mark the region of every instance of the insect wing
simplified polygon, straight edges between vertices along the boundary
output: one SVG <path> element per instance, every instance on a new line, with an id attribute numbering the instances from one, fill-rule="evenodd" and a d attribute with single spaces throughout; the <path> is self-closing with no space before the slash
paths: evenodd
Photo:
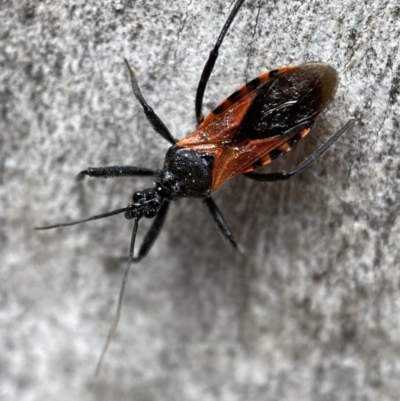
<path id="1" fill-rule="evenodd" d="M 185 147 L 189 147 L 200 151 L 206 149 L 217 149 L 222 144 L 227 145 L 232 142 L 248 110 L 258 93 L 257 89 L 270 79 L 270 73 L 266 72 L 255 79 L 244 85 L 223 101 L 205 118 L 196 131 L 179 141 L 176 146 Z M 283 67 L 286 68 L 293 68 L 291 67 Z"/>
<path id="2" fill-rule="evenodd" d="M 293 67 L 286 67 L 264 74 L 245 85 L 221 103 L 203 122 L 195 132 L 179 142 L 177 146 L 186 146 L 200 152 L 214 153 L 213 177 L 212 190 L 216 189 L 232 177 L 247 172 L 268 163 L 277 157 L 291 150 L 292 145 L 309 133 L 310 126 L 324 109 L 335 94 L 338 82 L 337 73 L 331 66 L 321 63 L 311 63 Z"/>
<path id="3" fill-rule="evenodd" d="M 305 64 L 282 71 L 278 70 L 274 78 L 270 80 L 257 89 L 257 94 L 242 121 L 233 141 L 234 143 L 243 141 L 277 137 L 284 135 L 293 128 L 307 122 L 312 123 L 324 109 L 336 92 L 338 80 L 336 71 L 329 65 L 320 63 Z"/>

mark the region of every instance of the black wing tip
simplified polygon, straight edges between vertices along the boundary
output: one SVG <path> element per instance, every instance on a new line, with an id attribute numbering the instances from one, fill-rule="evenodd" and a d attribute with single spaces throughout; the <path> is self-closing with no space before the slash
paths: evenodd
<path id="1" fill-rule="evenodd" d="M 294 68 L 304 74 L 304 78 L 309 84 L 319 98 L 321 110 L 325 109 L 328 104 L 334 97 L 337 91 L 339 84 L 339 75 L 335 68 L 329 64 L 322 62 L 307 62 Z"/>

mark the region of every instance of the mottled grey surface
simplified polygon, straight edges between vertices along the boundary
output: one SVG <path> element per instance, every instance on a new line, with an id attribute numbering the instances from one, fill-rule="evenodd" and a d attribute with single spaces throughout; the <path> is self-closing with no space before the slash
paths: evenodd
<path id="1" fill-rule="evenodd" d="M 335 101 L 319 121 L 312 135 L 273 168 L 288 168 L 312 152 L 353 115 L 360 123 L 314 166 L 289 182 L 263 185 L 240 177 L 230 181 L 214 195 L 236 235 L 246 259 L 237 257 L 216 230 L 204 206 L 197 200 L 185 200 L 173 205 L 165 227 L 150 256 L 133 270 L 128 283 L 121 322 L 99 378 L 93 378 L 93 371 L 115 311 L 124 266 L 114 259 L 127 253 L 132 224 L 119 216 L 80 226 L 35 233 L 32 226 L 83 217 L 125 206 L 133 191 L 152 184 L 150 179 L 87 180 L 77 184 L 73 176 L 85 167 L 118 164 L 160 167 L 168 144 L 153 133 L 131 93 L 122 57 L 126 56 L 137 69 L 144 94 L 174 134 L 181 138 L 195 127 L 193 105 L 196 86 L 203 64 L 230 8 L 232 1 L 151 0 L 119 1 L 4 0 L 0 2 L 0 374 L 0 400 L 172 400 L 197 401 L 232 400 L 398 400 L 400 392 L 400 232 L 399 207 L 400 8 L 397 0 L 247 1 L 227 37 L 206 95 L 205 106 L 208 111 L 237 87 L 266 69 L 308 61 L 329 61 L 340 72 L 341 82 Z"/>

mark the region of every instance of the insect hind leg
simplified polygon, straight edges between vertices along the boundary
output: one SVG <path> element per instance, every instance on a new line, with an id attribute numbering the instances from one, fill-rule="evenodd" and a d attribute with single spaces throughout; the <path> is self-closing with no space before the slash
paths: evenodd
<path id="1" fill-rule="evenodd" d="M 355 121 L 354 119 L 351 119 L 340 129 L 326 142 L 317 150 L 296 167 L 296 168 L 289 172 L 285 172 L 263 173 L 259 173 L 251 172 L 243 174 L 245 176 L 249 178 L 257 181 L 268 182 L 281 181 L 286 180 L 297 174 L 301 172 L 318 159 L 353 125 Z"/>
<path id="2" fill-rule="evenodd" d="M 219 49 L 230 26 L 235 17 L 238 12 L 244 1 L 245 0 L 238 0 L 235 4 L 222 29 L 220 33 L 216 43 L 210 53 L 207 61 L 204 67 L 198 86 L 196 94 L 195 105 L 196 119 L 199 126 L 203 119 L 202 108 L 204 94 L 208 81 L 213 70 L 217 59 L 219 54 Z"/>

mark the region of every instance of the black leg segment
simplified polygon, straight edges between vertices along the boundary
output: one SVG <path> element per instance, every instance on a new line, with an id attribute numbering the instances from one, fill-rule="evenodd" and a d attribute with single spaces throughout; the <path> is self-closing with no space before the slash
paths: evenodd
<path id="1" fill-rule="evenodd" d="M 86 176 L 98 178 L 109 178 L 122 177 L 145 176 L 154 176 L 155 172 L 153 170 L 146 168 L 131 166 L 109 166 L 107 167 L 90 167 L 86 170 L 80 172 L 76 177 L 79 180 L 83 180 Z"/>
<path id="2" fill-rule="evenodd" d="M 148 253 L 156 240 L 164 224 L 169 207 L 169 202 L 165 200 L 156 216 L 153 222 L 142 243 L 137 256 L 132 259 L 135 264 L 145 257 Z"/>
<path id="3" fill-rule="evenodd" d="M 226 222 L 222 214 L 217 206 L 211 197 L 204 200 L 218 228 L 222 234 L 231 244 L 237 251 L 239 250 L 235 239 L 233 233 Z"/>
<path id="4" fill-rule="evenodd" d="M 214 47 L 210 53 L 209 57 L 204 67 L 198 86 L 196 94 L 195 104 L 196 118 L 199 126 L 203 119 L 202 110 L 202 106 L 205 89 L 207 85 L 210 76 L 213 70 L 214 66 L 219 54 L 219 49 L 230 26 L 240 8 L 245 0 L 238 0 L 234 6 L 230 14 L 221 31 L 216 43 Z"/>
<path id="5" fill-rule="evenodd" d="M 175 140 L 165 125 L 150 106 L 149 106 L 144 98 L 139 86 L 136 76 L 135 70 L 131 67 L 126 59 L 124 59 L 129 71 L 131 82 L 132 89 L 135 96 L 143 108 L 145 114 L 148 120 L 156 132 L 160 134 L 162 137 L 173 145 L 178 141 Z"/>
<path id="6" fill-rule="evenodd" d="M 296 168 L 289 172 L 285 172 L 265 173 L 267 174 L 250 172 L 243 175 L 257 181 L 269 182 L 280 181 L 286 180 L 295 175 L 301 172 L 324 154 L 354 123 L 355 121 L 354 119 L 350 119 L 347 123 L 324 144 L 316 151 L 310 156 L 297 166 Z"/>

